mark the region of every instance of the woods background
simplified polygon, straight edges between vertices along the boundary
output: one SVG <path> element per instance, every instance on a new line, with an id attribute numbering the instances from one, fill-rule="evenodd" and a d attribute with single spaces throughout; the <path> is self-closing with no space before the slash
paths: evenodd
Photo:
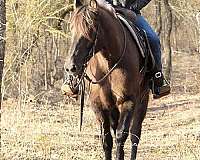
<path id="1" fill-rule="evenodd" d="M 7 0 L 6 5 L 7 21 L 5 61 L 4 68 L 2 90 L 3 101 L 2 130 L 2 159 L 20 159 L 20 156 L 27 158 L 27 152 L 36 152 L 34 151 L 25 151 L 19 155 L 19 150 L 9 140 L 13 134 L 20 139 L 24 131 L 20 131 L 16 128 L 12 132 L 12 127 L 17 124 L 18 127 L 25 125 L 29 126 L 32 122 L 25 123 L 25 119 L 29 117 L 29 109 L 33 106 L 40 110 L 62 105 L 66 103 L 60 93 L 60 89 L 63 78 L 63 68 L 64 62 L 67 57 L 67 53 L 70 42 L 69 21 L 70 14 L 66 16 L 62 24 L 61 29 L 58 25 L 59 19 L 64 12 L 73 2 L 70 0 L 59 0 L 55 1 L 51 0 Z M 153 0 L 143 11 L 143 14 L 155 29 L 159 35 L 161 40 L 163 53 L 163 63 L 166 76 L 170 80 L 172 87 L 172 92 L 171 97 L 182 96 L 182 101 L 192 97 L 199 97 L 200 89 L 200 4 L 199 0 Z M 42 153 L 29 155 L 30 159 L 37 157 L 40 159 L 57 159 L 50 156 L 49 139 L 48 134 L 42 131 L 31 135 L 39 135 L 36 140 L 40 145 Z M 72 149 L 65 158 L 56 158 L 59 159 L 84 159 L 73 155 Z M 192 154 L 195 159 L 200 157 L 199 152 Z M 171 103 L 175 99 L 165 100 Z M 11 116 L 15 121 L 8 120 Z M 30 144 L 36 144 L 33 139 Z M 86 159 L 99 159 L 91 157 Z M 34 122 L 36 117 L 31 117 Z M 195 120 L 195 125 L 200 122 Z M 45 126 L 41 125 L 45 128 L 50 125 Z M 22 146 L 16 143 L 16 146 Z M 200 100 L 197 98 L 198 104 Z M 21 119 L 18 117 L 26 117 Z M 65 111 L 63 109 L 60 113 Z M 49 122 L 47 119 L 45 123 Z M 156 159 L 162 159 L 161 157 Z"/>
<path id="2" fill-rule="evenodd" d="M 31 95 L 35 96 L 42 91 L 50 89 L 56 86 L 57 82 L 63 78 L 63 63 L 67 55 L 67 51 L 69 46 L 70 34 L 68 31 L 68 16 L 65 17 L 65 24 L 62 26 L 63 30 L 58 30 L 57 28 L 58 20 L 64 11 L 72 2 L 64 0 L 60 0 L 56 1 L 48 0 L 43 1 L 35 0 L 24 1 L 20 0 L 9 0 L 7 3 L 7 33 L 6 54 L 3 84 L 3 90 L 4 98 L 9 97 L 15 97 Z M 157 1 L 152 1 L 148 7 L 144 9 L 144 15 L 154 27 L 160 36 L 163 48 L 163 58 L 164 66 L 168 68 L 170 55 L 182 53 L 193 54 L 200 54 L 200 14 L 199 10 L 200 6 L 198 0 L 186 1 L 182 1 L 164 0 L 160 1 L 156 0 Z M 166 74 L 169 75 L 168 70 Z M 170 54 L 170 49 L 172 50 Z"/>

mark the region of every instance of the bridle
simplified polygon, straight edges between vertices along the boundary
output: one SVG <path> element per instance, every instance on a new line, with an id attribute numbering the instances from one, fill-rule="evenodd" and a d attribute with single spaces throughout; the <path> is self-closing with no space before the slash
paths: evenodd
<path id="1" fill-rule="evenodd" d="M 95 33 L 94 41 L 92 47 L 91 47 L 89 52 L 88 52 L 89 54 L 85 57 L 84 62 L 82 68 L 83 71 L 81 75 L 77 75 L 76 77 L 71 77 L 73 76 L 69 75 L 69 79 L 68 80 L 64 80 L 66 81 L 62 84 L 68 84 L 72 90 L 74 90 L 81 85 L 82 81 L 84 81 L 84 77 L 85 78 L 90 81 L 93 81 L 87 76 L 86 71 L 89 61 L 95 54 L 95 48 L 97 43 L 99 32 L 99 26 L 98 24 L 97 31 Z M 68 73 L 66 67 L 65 69 L 65 64 L 64 66 L 64 70 L 66 73 L 67 75 Z M 75 80 L 77 82 L 75 86 L 73 86 L 73 80 Z M 77 81 L 78 79 L 78 83 Z M 77 79 L 74 79 L 75 78 Z"/>
<path id="2" fill-rule="evenodd" d="M 76 77 L 78 79 L 79 79 L 77 84 L 75 86 L 71 85 L 72 83 L 72 78 L 69 83 L 69 84 L 71 87 L 72 88 L 76 88 L 80 85 L 82 80 L 85 78 L 91 83 L 94 84 L 98 84 L 104 81 L 112 72 L 119 64 L 121 61 L 126 51 L 127 45 L 127 41 L 125 29 L 123 25 L 119 19 L 117 19 L 123 31 L 124 43 L 122 53 L 120 57 L 110 70 L 102 77 L 98 80 L 94 81 L 87 75 L 86 70 L 90 59 L 95 56 L 95 49 L 97 44 L 99 32 L 100 24 L 98 24 L 97 29 L 95 33 L 95 36 L 92 47 L 90 49 L 88 56 L 86 56 L 83 64 L 83 69 L 81 70 L 83 70 L 82 74 Z M 64 84 L 66 83 L 65 81 Z M 66 69 L 65 70 L 66 72 Z"/>

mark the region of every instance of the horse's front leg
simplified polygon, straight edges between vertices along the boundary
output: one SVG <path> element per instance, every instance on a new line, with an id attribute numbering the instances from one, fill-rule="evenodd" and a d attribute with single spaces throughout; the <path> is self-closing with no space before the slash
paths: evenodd
<path id="1" fill-rule="evenodd" d="M 102 109 L 102 107 L 96 106 L 92 106 L 95 108 L 93 109 L 95 113 L 97 119 L 100 124 L 101 130 L 101 137 L 104 151 L 105 155 L 105 160 L 111 160 L 112 158 L 112 154 L 113 140 L 110 129 L 110 123 L 109 119 L 110 113 L 108 110 Z"/>
<path id="2" fill-rule="evenodd" d="M 130 134 L 132 145 L 131 156 L 131 160 L 136 160 L 137 149 L 139 142 L 141 134 L 142 124 L 143 121 L 146 114 L 147 107 L 148 103 L 149 95 L 146 95 L 140 104 L 135 106 L 133 117 L 133 122 L 132 122 L 130 131 L 131 135 Z"/>
<path id="3" fill-rule="evenodd" d="M 108 118 L 107 120 L 108 116 L 109 115 L 105 114 L 104 121 L 102 121 L 102 142 L 105 155 L 105 160 L 111 160 L 112 158 L 112 154 L 113 140 L 110 130 L 110 124 Z"/>
<path id="4" fill-rule="evenodd" d="M 133 114 L 134 106 L 134 105 L 133 101 L 129 100 L 130 101 L 125 101 L 123 104 L 119 105 L 120 116 L 118 125 L 116 133 L 116 141 L 117 147 L 116 156 L 116 160 L 124 160 L 124 145 L 129 133 L 129 129 Z"/>

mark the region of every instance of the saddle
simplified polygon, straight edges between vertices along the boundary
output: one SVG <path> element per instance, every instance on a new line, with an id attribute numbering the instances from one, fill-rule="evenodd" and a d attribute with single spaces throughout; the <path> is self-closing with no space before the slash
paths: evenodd
<path id="1" fill-rule="evenodd" d="M 118 17 L 119 19 L 122 23 L 129 31 L 132 37 L 136 43 L 141 54 L 142 62 L 140 66 L 141 70 L 141 72 L 148 73 L 152 72 L 155 66 L 155 60 L 150 47 L 149 41 L 148 39 L 145 31 L 140 29 L 135 25 L 136 15 L 134 12 L 128 9 L 119 7 L 116 7 L 115 9 Z"/>

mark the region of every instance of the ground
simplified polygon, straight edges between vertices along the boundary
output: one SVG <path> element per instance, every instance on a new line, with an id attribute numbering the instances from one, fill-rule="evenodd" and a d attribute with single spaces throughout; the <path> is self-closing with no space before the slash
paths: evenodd
<path id="1" fill-rule="evenodd" d="M 71 102 L 66 103 L 64 100 L 54 100 L 55 97 L 61 96 L 59 92 L 51 91 L 47 96 L 45 95 L 39 99 L 22 97 L 18 99 L 9 98 L 3 102 L 3 106 L 1 112 L 1 154 L 0 159 L 11 160 L 26 159 L 41 160 L 45 159 L 54 160 L 103 160 L 103 153 L 100 137 L 100 130 L 96 123 L 94 115 L 88 106 L 84 108 L 84 120 L 81 133 L 79 130 L 79 106 Z M 149 104 L 147 115 L 143 123 L 142 135 L 138 150 L 138 160 L 200 160 L 200 70 L 200 55 L 190 55 L 182 53 L 173 57 L 174 62 L 172 80 L 172 94 L 165 98 L 158 100 L 151 100 Z M 130 141 L 128 138 L 125 148 L 125 156 L 127 160 L 130 155 Z M 113 153 L 115 152 L 115 147 Z"/>

